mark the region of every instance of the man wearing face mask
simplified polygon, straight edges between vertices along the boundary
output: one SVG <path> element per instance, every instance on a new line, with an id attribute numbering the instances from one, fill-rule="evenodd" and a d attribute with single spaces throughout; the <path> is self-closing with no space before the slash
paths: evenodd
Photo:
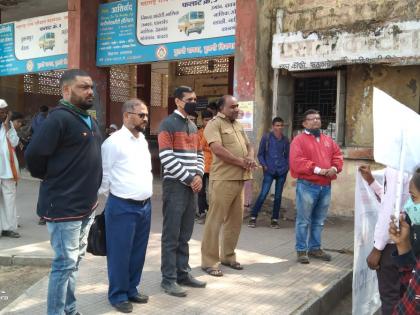
<path id="1" fill-rule="evenodd" d="M 180 285 L 198 288 L 204 288 L 206 283 L 193 278 L 190 273 L 188 240 L 189 241 L 193 232 L 195 212 L 195 194 L 201 190 L 204 170 L 204 158 L 198 136 L 197 127 L 186 117 L 195 113 L 197 96 L 189 86 L 179 86 L 174 93 L 177 109 L 161 123 L 158 137 L 159 149 L 159 156 L 164 170 L 162 187 L 163 207 L 162 252 L 161 265 L 162 279 L 161 286 L 167 294 L 179 297 L 185 297 L 188 292 Z"/>
<path id="2" fill-rule="evenodd" d="M 110 302 L 118 311 L 126 313 L 133 311 L 132 303 L 147 303 L 148 297 L 138 292 L 137 287 L 140 282 L 149 237 L 151 216 L 151 204 L 150 199 L 152 195 L 153 181 L 151 162 L 151 157 L 145 137 L 142 133 L 146 128 L 148 121 L 148 110 L 144 102 L 138 99 L 131 99 L 122 105 L 123 125 L 121 129 L 114 132 L 102 145 L 102 155 L 103 175 L 102 184 L 99 192 L 109 196 L 105 208 L 106 240 L 108 273 L 109 283 L 108 298 Z"/>
<path id="3" fill-rule="evenodd" d="M 323 251 L 321 247 L 321 236 L 325 220 L 327 215 L 331 197 L 331 181 L 337 178 L 337 174 L 342 171 L 343 163 L 343 156 L 338 145 L 334 142 L 332 138 L 321 133 L 321 118 L 318 111 L 311 109 L 303 113 L 303 123 L 304 131 L 299 135 L 294 138 L 291 144 L 289 164 L 292 177 L 297 178 L 296 191 L 296 206 L 297 212 L 295 232 L 296 234 L 296 241 L 297 261 L 303 264 L 309 264 L 309 257 L 326 261 L 331 261 L 331 256 Z"/>
<path id="4" fill-rule="evenodd" d="M 51 243 L 55 256 L 52 262 L 48 288 L 47 307 L 47 315 L 68 314 L 73 315 L 77 314 L 75 293 L 76 275 L 80 261 L 85 254 L 88 232 L 94 216 L 94 210 L 98 203 L 97 193 L 100 186 L 102 177 L 101 154 L 101 138 L 99 129 L 95 120 L 85 111 L 93 105 L 94 97 L 92 79 L 86 72 L 78 69 L 72 69 L 64 72 L 60 80 L 60 87 L 63 98 L 48 116 L 32 139 L 25 153 L 25 157 L 28 168 L 32 176 L 42 179 L 37 206 L 37 214 L 46 220 Z"/>

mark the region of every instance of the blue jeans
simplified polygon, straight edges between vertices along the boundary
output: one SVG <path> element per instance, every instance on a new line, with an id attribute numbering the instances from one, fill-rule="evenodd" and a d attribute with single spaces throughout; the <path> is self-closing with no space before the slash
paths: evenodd
<path id="1" fill-rule="evenodd" d="M 105 209 L 106 238 L 108 277 L 109 281 L 108 298 L 109 302 L 113 305 L 121 303 L 138 294 L 137 287 L 140 282 L 143 269 L 148 242 L 151 222 L 151 204 L 150 200 L 143 205 L 141 205 L 131 202 L 110 194 Z"/>
<path id="2" fill-rule="evenodd" d="M 286 181 L 287 173 L 280 176 L 276 175 L 272 175 L 267 172 L 264 172 L 264 176 L 262 184 L 261 191 L 253 208 L 251 216 L 253 217 L 257 217 L 260 210 L 270 190 L 273 181 L 276 180 L 275 187 L 275 193 L 273 209 L 272 215 L 272 219 L 278 220 L 280 210 L 282 193 L 285 182 Z"/>
<path id="3" fill-rule="evenodd" d="M 326 217 L 327 215 L 331 197 L 331 186 L 323 186 L 315 184 L 305 180 L 298 179 L 296 189 L 296 206 L 297 210 L 296 225 L 296 251 L 308 251 L 316 250 L 321 248 L 321 235 Z"/>
<path id="4" fill-rule="evenodd" d="M 47 222 L 47 226 L 50 237 L 50 242 L 55 254 L 51 267 L 51 271 L 49 279 L 47 303 L 47 315 L 61 315 L 65 314 L 70 315 L 76 314 L 76 302 L 75 293 L 76 277 L 79 264 L 86 251 L 88 233 L 94 217 L 94 212 L 91 215 L 83 220 L 64 222 Z"/>

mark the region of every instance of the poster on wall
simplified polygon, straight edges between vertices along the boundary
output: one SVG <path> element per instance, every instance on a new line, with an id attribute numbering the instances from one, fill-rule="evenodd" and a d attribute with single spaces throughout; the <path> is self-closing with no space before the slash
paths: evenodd
<path id="1" fill-rule="evenodd" d="M 253 131 L 253 118 L 254 102 L 252 101 L 246 101 L 244 102 L 238 102 L 239 106 L 239 115 L 237 120 L 243 125 L 245 131 Z"/>
<path id="2" fill-rule="evenodd" d="M 141 63 L 163 60 L 171 60 L 228 55 L 234 54 L 235 46 L 236 6 L 236 0 L 123 0 L 117 2 L 101 4 L 99 10 L 97 49 L 97 66 L 106 66 L 118 64 Z"/>
<path id="3" fill-rule="evenodd" d="M 68 12 L 55 14 L 27 19 L 5 24 L 0 24 L 0 76 L 14 75 L 52 70 L 67 69 L 68 35 Z"/>

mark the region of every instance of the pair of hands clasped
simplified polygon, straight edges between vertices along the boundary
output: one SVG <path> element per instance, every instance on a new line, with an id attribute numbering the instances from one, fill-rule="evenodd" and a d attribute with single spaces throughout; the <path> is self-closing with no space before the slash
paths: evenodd
<path id="1" fill-rule="evenodd" d="M 319 173 L 317 174 L 320 175 L 328 177 L 332 177 L 336 175 L 337 174 L 337 170 L 333 167 L 332 167 L 328 169 L 321 169 Z"/>
<path id="2" fill-rule="evenodd" d="M 241 167 L 249 171 L 254 169 L 258 167 L 256 162 L 252 157 L 246 156 L 248 157 L 243 158 L 241 162 Z"/>
<path id="3" fill-rule="evenodd" d="M 198 193 L 201 190 L 202 186 L 202 180 L 201 176 L 197 175 L 195 175 L 192 182 L 191 182 L 190 186 L 194 193 Z"/>

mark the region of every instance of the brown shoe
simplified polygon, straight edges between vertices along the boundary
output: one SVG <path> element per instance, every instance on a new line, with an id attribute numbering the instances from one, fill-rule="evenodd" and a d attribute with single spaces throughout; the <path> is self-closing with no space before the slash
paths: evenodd
<path id="1" fill-rule="evenodd" d="M 309 257 L 322 260 L 325 261 L 331 261 L 331 255 L 326 253 L 326 252 L 321 249 L 319 249 L 317 250 L 309 251 L 308 254 Z"/>
<path id="2" fill-rule="evenodd" d="M 297 261 L 302 264 L 309 264 L 309 259 L 307 254 L 306 251 L 297 251 Z"/>

